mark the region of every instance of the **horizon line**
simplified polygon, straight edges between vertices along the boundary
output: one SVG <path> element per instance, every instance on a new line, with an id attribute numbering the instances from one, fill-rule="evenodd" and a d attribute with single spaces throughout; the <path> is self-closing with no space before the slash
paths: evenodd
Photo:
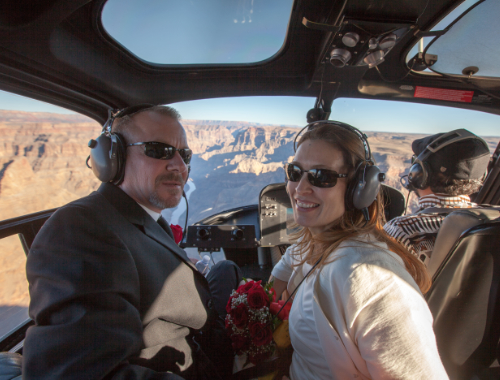
<path id="1" fill-rule="evenodd" d="M 298 128 L 302 128 L 308 124 L 301 126 L 295 125 L 266 123 L 249 121 L 239 120 L 227 120 L 219 119 L 221 120 L 209 119 L 186 119 L 180 118 L 180 121 L 201 121 L 214 122 L 245 123 L 254 124 L 259 126 L 280 127 Z M 65 116 L 78 116 L 85 117 L 89 119 L 94 121 L 100 125 L 97 121 L 89 116 L 72 111 L 69 113 L 63 113 L 43 111 L 30 111 L 20 110 L 4 109 L 0 108 L 0 112 L 3 111 L 19 112 L 28 113 L 38 113 L 58 115 Z M 369 130 L 359 129 L 364 132 L 383 133 L 411 134 L 418 135 L 431 135 L 431 133 L 419 132 L 401 132 L 389 131 L 373 130 Z M 500 135 L 477 135 L 483 137 L 495 138 L 500 137 Z"/>

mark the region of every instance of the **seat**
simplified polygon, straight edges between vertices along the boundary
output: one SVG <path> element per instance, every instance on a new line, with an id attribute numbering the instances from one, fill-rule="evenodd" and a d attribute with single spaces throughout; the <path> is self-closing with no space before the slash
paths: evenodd
<path id="1" fill-rule="evenodd" d="M 21 380 L 21 369 L 22 357 L 20 354 L 9 352 L 0 352 L 0 380 Z"/>
<path id="2" fill-rule="evenodd" d="M 500 217 L 500 206 L 479 206 L 475 208 L 459 209 L 445 209 L 441 208 L 424 210 L 423 213 L 429 213 L 429 210 L 435 210 L 439 213 L 446 211 L 451 212 L 444 220 L 437 235 L 434 247 L 427 269 L 431 277 L 435 275 L 445 258 L 458 240 L 462 233 L 473 227 L 495 219 Z"/>
<path id="3" fill-rule="evenodd" d="M 425 296 L 434 319 L 434 328 L 439 354 L 451 380 L 459 380 L 484 379 L 485 373 L 497 370 L 489 368 L 498 356 L 497 349 L 500 337 L 500 274 L 500 219 L 486 221 L 486 212 L 475 210 L 460 210 L 454 212 L 455 217 L 445 220 L 447 229 L 439 231 L 437 242 L 444 251 L 446 246 L 451 247 L 436 270 L 431 288 Z M 460 234 L 460 228 L 470 226 L 470 221 L 466 222 L 459 228 L 457 220 L 468 221 L 472 216 L 482 222 Z M 453 237 L 459 235 L 458 240 Z"/>

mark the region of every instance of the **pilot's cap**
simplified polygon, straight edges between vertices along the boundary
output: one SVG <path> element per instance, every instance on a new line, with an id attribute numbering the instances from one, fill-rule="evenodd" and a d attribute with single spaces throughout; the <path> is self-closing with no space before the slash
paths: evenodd
<path id="1" fill-rule="evenodd" d="M 448 178 L 464 180 L 471 179 L 481 179 L 486 171 L 490 156 L 490 152 L 487 143 L 476 135 L 475 138 L 468 139 L 456 142 L 444 147 L 431 155 L 425 160 L 428 164 L 433 173 L 442 173 Z M 417 157 L 432 142 L 445 133 L 439 133 L 425 138 L 414 140 L 412 144 L 412 150 Z"/>

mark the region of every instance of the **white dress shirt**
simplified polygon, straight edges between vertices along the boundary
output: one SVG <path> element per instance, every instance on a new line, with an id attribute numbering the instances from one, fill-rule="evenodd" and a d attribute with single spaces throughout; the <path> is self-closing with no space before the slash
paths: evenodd
<path id="1" fill-rule="evenodd" d="M 160 218 L 161 214 L 154 211 L 139 203 L 138 204 L 156 221 Z"/>

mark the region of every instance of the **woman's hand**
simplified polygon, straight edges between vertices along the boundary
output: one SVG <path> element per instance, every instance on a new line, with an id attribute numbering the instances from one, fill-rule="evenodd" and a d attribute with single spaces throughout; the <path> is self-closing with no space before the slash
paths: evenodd
<path id="1" fill-rule="evenodd" d="M 288 284 L 288 282 L 283 281 L 276 278 L 274 278 L 274 280 L 273 287 L 276 292 L 276 299 L 279 299 L 282 294 L 286 289 Z"/>
<path id="2" fill-rule="evenodd" d="M 282 379 L 283 380 L 290 380 L 287 376 L 283 376 Z"/>

